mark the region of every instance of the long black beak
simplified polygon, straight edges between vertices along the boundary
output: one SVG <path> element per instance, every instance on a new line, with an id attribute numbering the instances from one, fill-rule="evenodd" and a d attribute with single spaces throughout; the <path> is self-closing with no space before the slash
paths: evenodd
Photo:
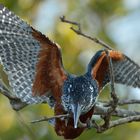
<path id="1" fill-rule="evenodd" d="M 78 104 L 72 104 L 72 109 L 74 120 L 74 128 L 77 128 L 78 123 L 81 112 L 81 106 Z"/>

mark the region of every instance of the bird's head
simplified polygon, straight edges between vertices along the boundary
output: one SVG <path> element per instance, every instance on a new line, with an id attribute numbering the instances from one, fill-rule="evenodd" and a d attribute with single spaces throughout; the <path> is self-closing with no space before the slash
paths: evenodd
<path id="1" fill-rule="evenodd" d="M 69 112 L 73 114 L 74 124 L 74 128 L 77 128 L 78 122 L 80 115 L 86 113 L 94 106 L 98 93 L 98 87 L 96 81 L 92 80 L 89 78 L 85 76 L 80 76 L 78 77 L 69 77 L 65 82 L 63 88 L 63 94 L 61 100 L 62 98 L 62 104 L 64 107 L 65 111 Z"/>

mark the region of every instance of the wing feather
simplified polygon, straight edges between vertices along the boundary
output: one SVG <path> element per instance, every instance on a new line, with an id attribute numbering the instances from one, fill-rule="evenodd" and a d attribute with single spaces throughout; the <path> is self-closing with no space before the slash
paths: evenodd
<path id="1" fill-rule="evenodd" d="M 57 78 L 55 80 L 55 77 L 59 77 L 60 81 L 63 82 L 64 78 L 65 77 L 66 77 L 64 70 L 62 67 L 61 57 L 61 53 L 60 53 L 57 45 L 49 40 L 48 38 L 43 35 L 39 32 L 35 30 L 25 22 L 22 20 L 12 12 L 8 10 L 8 9 L 1 5 L 0 6 L 0 64 L 3 65 L 4 72 L 7 74 L 9 82 L 10 87 L 11 85 L 12 93 L 10 94 L 14 93 L 16 97 L 20 98 L 22 101 L 27 103 L 28 104 L 47 102 L 49 102 L 49 98 L 51 98 L 52 94 L 50 90 L 50 87 L 49 88 L 47 87 L 46 82 L 48 82 L 47 84 L 54 80 L 55 81 L 59 82 Z M 55 71 L 56 73 L 55 74 L 52 79 L 45 75 L 39 78 L 37 77 L 43 72 L 48 73 L 48 72 L 53 75 Z M 53 62 L 52 56 L 54 55 L 54 51 L 55 49 L 55 53 L 59 53 L 59 56 L 56 57 Z M 47 62 L 51 63 L 52 67 L 54 65 L 51 69 L 44 64 Z M 45 63 L 41 63 L 43 56 L 47 56 L 47 59 L 43 61 Z M 42 95 L 40 96 L 33 96 L 33 90 L 35 94 Z M 44 88 L 43 93 L 40 89 L 39 91 L 40 87 L 42 88 L 43 85 Z M 1 90 L 3 89 L 4 91 L 4 84 L 3 86 L 1 82 Z M 41 52 L 45 53 L 40 58 Z M 38 80 L 41 84 L 39 87 L 39 85 L 38 84 Z M 53 88 L 53 84 L 49 85 Z M 58 70 L 56 71 L 54 69 L 57 68 Z M 57 64 L 57 67 L 55 67 L 55 64 Z M 43 66 L 40 69 L 39 66 Z M 45 84 L 43 84 L 42 86 L 43 81 Z M 63 74 L 63 78 L 61 77 Z"/>
<path id="2" fill-rule="evenodd" d="M 134 62 L 129 58 L 128 57 L 124 55 L 124 59 L 120 61 L 114 61 L 113 59 L 113 63 L 115 78 L 115 82 L 117 83 L 124 84 L 126 85 L 140 88 L 140 67 Z"/>
<path id="3" fill-rule="evenodd" d="M 123 84 L 129 86 L 136 87 L 140 88 L 140 66 L 139 66 L 128 57 L 120 52 L 118 51 L 111 50 L 110 49 L 109 54 L 112 60 L 115 83 Z M 91 73 L 92 77 L 98 81 L 99 86 L 100 90 L 108 83 L 110 82 L 109 69 L 109 64 L 106 53 L 104 50 L 101 50 L 96 53 L 91 60 L 88 66 L 88 72 Z"/>

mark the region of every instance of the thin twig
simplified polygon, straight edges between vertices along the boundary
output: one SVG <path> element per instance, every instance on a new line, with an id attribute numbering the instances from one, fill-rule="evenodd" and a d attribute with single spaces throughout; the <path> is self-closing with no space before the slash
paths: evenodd
<path id="1" fill-rule="evenodd" d="M 110 81 L 111 85 L 110 83 L 111 89 L 111 96 L 113 100 L 112 104 L 108 109 L 105 115 L 101 115 L 102 119 L 103 117 L 104 123 L 102 126 L 102 128 L 108 128 L 109 126 L 112 114 L 112 112 L 114 112 L 117 106 L 118 100 L 118 99 L 115 93 L 114 81 L 114 77 L 113 68 L 112 59 L 110 58 L 109 51 L 107 50 L 105 50 L 109 64 L 109 73 Z"/>
<path id="2" fill-rule="evenodd" d="M 124 109 L 118 108 L 117 108 L 110 114 L 113 116 L 118 117 L 122 117 L 122 118 L 130 116 L 140 115 L 140 112 L 136 111 L 132 111 Z M 106 107 L 97 105 L 93 108 L 95 108 L 94 113 L 94 115 L 106 115 L 108 112 L 108 107 Z"/>
<path id="3" fill-rule="evenodd" d="M 81 31 L 81 27 L 80 23 L 74 22 L 75 21 L 70 21 L 65 18 L 65 16 L 61 16 L 60 19 L 62 22 L 68 23 L 74 25 L 76 25 L 77 26 L 79 31 Z"/>
<path id="4" fill-rule="evenodd" d="M 140 115 L 135 115 L 137 116 L 131 116 L 119 119 L 114 121 L 110 121 L 110 125 L 109 123 L 108 127 L 106 127 L 98 125 L 94 120 L 91 126 L 92 128 L 96 128 L 97 132 L 98 133 L 102 133 L 108 130 L 109 129 L 113 128 L 114 127 L 128 123 L 139 121 L 140 123 Z"/>
<path id="5" fill-rule="evenodd" d="M 126 99 L 124 100 L 120 100 L 118 101 L 118 105 L 122 105 L 133 104 L 140 104 L 140 100 L 134 99 Z"/>
<path id="6" fill-rule="evenodd" d="M 8 98 L 13 110 L 18 111 L 25 107 L 26 106 L 28 105 L 26 103 L 21 101 L 20 99 L 16 97 L 11 95 L 9 92 L 8 90 L 7 92 L 7 90 L 3 88 L 2 92 L 0 89 L 0 93 L 6 97 Z"/>
<path id="7" fill-rule="evenodd" d="M 118 103 L 119 106 L 127 105 L 134 104 L 140 104 L 140 100 L 136 99 L 121 99 L 123 100 L 119 100 Z M 112 101 L 106 102 L 108 101 L 99 101 L 99 103 L 102 103 L 104 107 L 108 107 L 112 105 Z"/>
<path id="8" fill-rule="evenodd" d="M 36 123 L 45 121 L 49 121 L 53 119 L 60 118 L 66 118 L 70 116 L 70 114 L 62 114 L 64 115 L 59 115 L 51 117 L 43 116 L 45 117 L 35 120 L 31 121 L 31 123 Z"/>
<path id="9" fill-rule="evenodd" d="M 110 122 L 110 124 L 109 128 L 116 127 L 116 126 L 124 124 L 133 122 L 138 121 L 140 121 L 140 115 L 135 115 L 137 116 L 131 116 L 124 118 L 113 121 Z"/>
<path id="10" fill-rule="evenodd" d="M 78 27 L 78 29 L 76 29 L 73 27 L 69 28 L 72 30 L 77 34 L 89 39 L 102 46 L 107 49 L 112 50 L 113 48 L 101 40 L 95 37 L 92 37 L 82 32 L 80 23 L 79 23 L 72 21 L 66 19 L 65 16 L 61 16 L 60 18 L 61 22 L 64 22 L 69 24 L 74 25 Z"/>
<path id="11" fill-rule="evenodd" d="M 17 98 L 15 97 L 10 93 L 8 89 L 3 86 L 2 85 L 1 81 L 2 81 L 0 78 L 0 83 L 2 90 L 0 88 L 0 93 L 5 96 L 10 100 Z"/>
<path id="12" fill-rule="evenodd" d="M 27 133 L 31 136 L 32 140 L 37 140 L 36 135 L 34 131 L 32 129 L 25 121 L 20 113 L 21 112 L 16 112 L 17 116 L 17 118 L 20 124 L 22 129 L 24 128 L 26 131 L 25 133 Z"/>
<path id="13" fill-rule="evenodd" d="M 109 54 L 109 52 L 110 51 L 106 50 L 107 57 L 109 64 L 109 72 L 110 80 L 111 92 L 111 96 L 113 100 L 113 108 L 115 109 L 117 106 L 118 102 L 118 98 L 115 92 L 115 85 L 114 87 L 115 79 L 113 69 L 112 59 L 111 58 Z"/>

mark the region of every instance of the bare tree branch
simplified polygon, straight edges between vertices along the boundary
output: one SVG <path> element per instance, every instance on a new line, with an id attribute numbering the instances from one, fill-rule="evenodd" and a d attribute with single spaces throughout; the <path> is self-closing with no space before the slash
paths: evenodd
<path id="1" fill-rule="evenodd" d="M 140 100 L 136 99 L 123 99 L 121 100 L 122 99 L 118 100 L 118 105 L 120 106 L 132 104 L 140 104 Z M 110 107 L 108 106 L 112 105 L 112 101 L 109 102 L 105 101 L 98 101 L 100 102 L 106 107 Z"/>
<path id="2" fill-rule="evenodd" d="M 104 122 L 106 123 L 102 125 L 98 125 L 94 120 L 95 119 L 92 119 L 90 124 L 82 123 L 79 121 L 79 125 L 78 125 L 79 127 L 96 128 L 98 133 L 104 132 L 105 131 L 113 127 L 127 123 L 138 121 L 140 121 L 140 112 L 135 111 L 131 111 L 123 109 L 116 108 L 111 114 L 111 116 L 119 117 L 122 119 L 117 119 L 113 121 L 112 120 L 111 122 L 109 117 L 109 122 Z M 58 118 L 62 118 L 67 119 L 68 117 L 72 117 L 70 116 L 72 115 L 66 114 L 62 115 L 59 115 L 51 117 L 47 117 L 45 116 L 36 120 L 35 120 L 30 123 L 36 123 L 44 121 L 48 121 L 49 122 L 54 119 Z M 104 107 L 99 105 L 96 105 L 95 108 L 94 115 L 92 116 L 97 115 L 104 115 L 108 114 L 108 107 Z M 109 124 L 106 124 L 107 123 Z"/>
<path id="3" fill-rule="evenodd" d="M 133 104 L 140 104 L 140 100 L 134 99 L 127 99 L 123 100 L 119 100 L 118 105 L 122 105 Z"/>
<path id="4" fill-rule="evenodd" d="M 111 96 L 113 100 L 113 105 L 112 105 L 114 109 L 115 109 L 118 103 L 118 98 L 115 92 L 115 88 L 114 85 L 115 81 L 114 77 L 113 68 L 112 60 L 109 55 L 109 53 L 106 49 L 107 58 L 108 56 L 109 68 L 110 81 L 111 91 Z"/>
<path id="5" fill-rule="evenodd" d="M 117 106 L 118 102 L 118 98 L 115 92 L 114 81 L 114 77 L 113 68 L 112 59 L 110 58 L 108 50 L 104 50 L 106 51 L 107 58 L 109 63 L 109 73 L 110 81 L 111 95 L 112 100 L 113 98 L 112 103 L 105 114 L 103 115 L 101 115 L 104 121 L 104 125 L 103 123 L 102 127 L 108 128 L 109 126 L 112 114 L 112 112 L 114 112 Z"/>
<path id="6" fill-rule="evenodd" d="M 118 117 L 122 117 L 122 118 L 130 116 L 140 115 L 140 112 L 127 110 L 125 109 L 117 108 L 110 114 L 113 116 Z M 104 115 L 108 113 L 108 107 L 106 107 L 99 105 L 97 105 L 95 106 L 94 115 Z"/>
<path id="7" fill-rule="evenodd" d="M 99 133 L 105 132 L 105 131 L 114 127 L 128 123 L 139 121 L 140 121 L 140 115 L 136 115 L 138 116 L 131 116 L 124 118 L 119 119 L 114 121 L 110 121 L 110 123 L 108 127 L 100 126 L 94 121 L 93 122 L 92 127 L 95 128 L 96 128 L 98 134 Z"/>
<path id="8" fill-rule="evenodd" d="M 101 40 L 95 37 L 92 37 L 82 32 L 80 23 L 74 22 L 66 19 L 65 16 L 61 16 L 60 18 L 61 22 L 64 22 L 69 24 L 74 25 L 78 27 L 78 29 L 76 29 L 73 27 L 69 28 L 72 30 L 77 34 L 89 39 L 102 46 L 107 49 L 112 50 L 113 48 Z"/>
<path id="9" fill-rule="evenodd" d="M 0 93 L 6 97 L 8 98 L 13 110 L 18 111 L 25 107 L 26 105 L 27 107 L 27 104 L 21 101 L 19 98 L 15 97 L 9 93 L 10 92 L 5 89 L 4 91 L 4 87 L 2 91 L 0 89 Z"/>
<path id="10" fill-rule="evenodd" d="M 129 123 L 137 121 L 140 121 L 140 115 L 135 115 L 137 116 L 130 116 L 125 118 L 119 119 L 115 121 L 111 121 L 110 124 L 109 128 L 115 127 L 119 125 L 126 124 L 124 123 Z"/>

